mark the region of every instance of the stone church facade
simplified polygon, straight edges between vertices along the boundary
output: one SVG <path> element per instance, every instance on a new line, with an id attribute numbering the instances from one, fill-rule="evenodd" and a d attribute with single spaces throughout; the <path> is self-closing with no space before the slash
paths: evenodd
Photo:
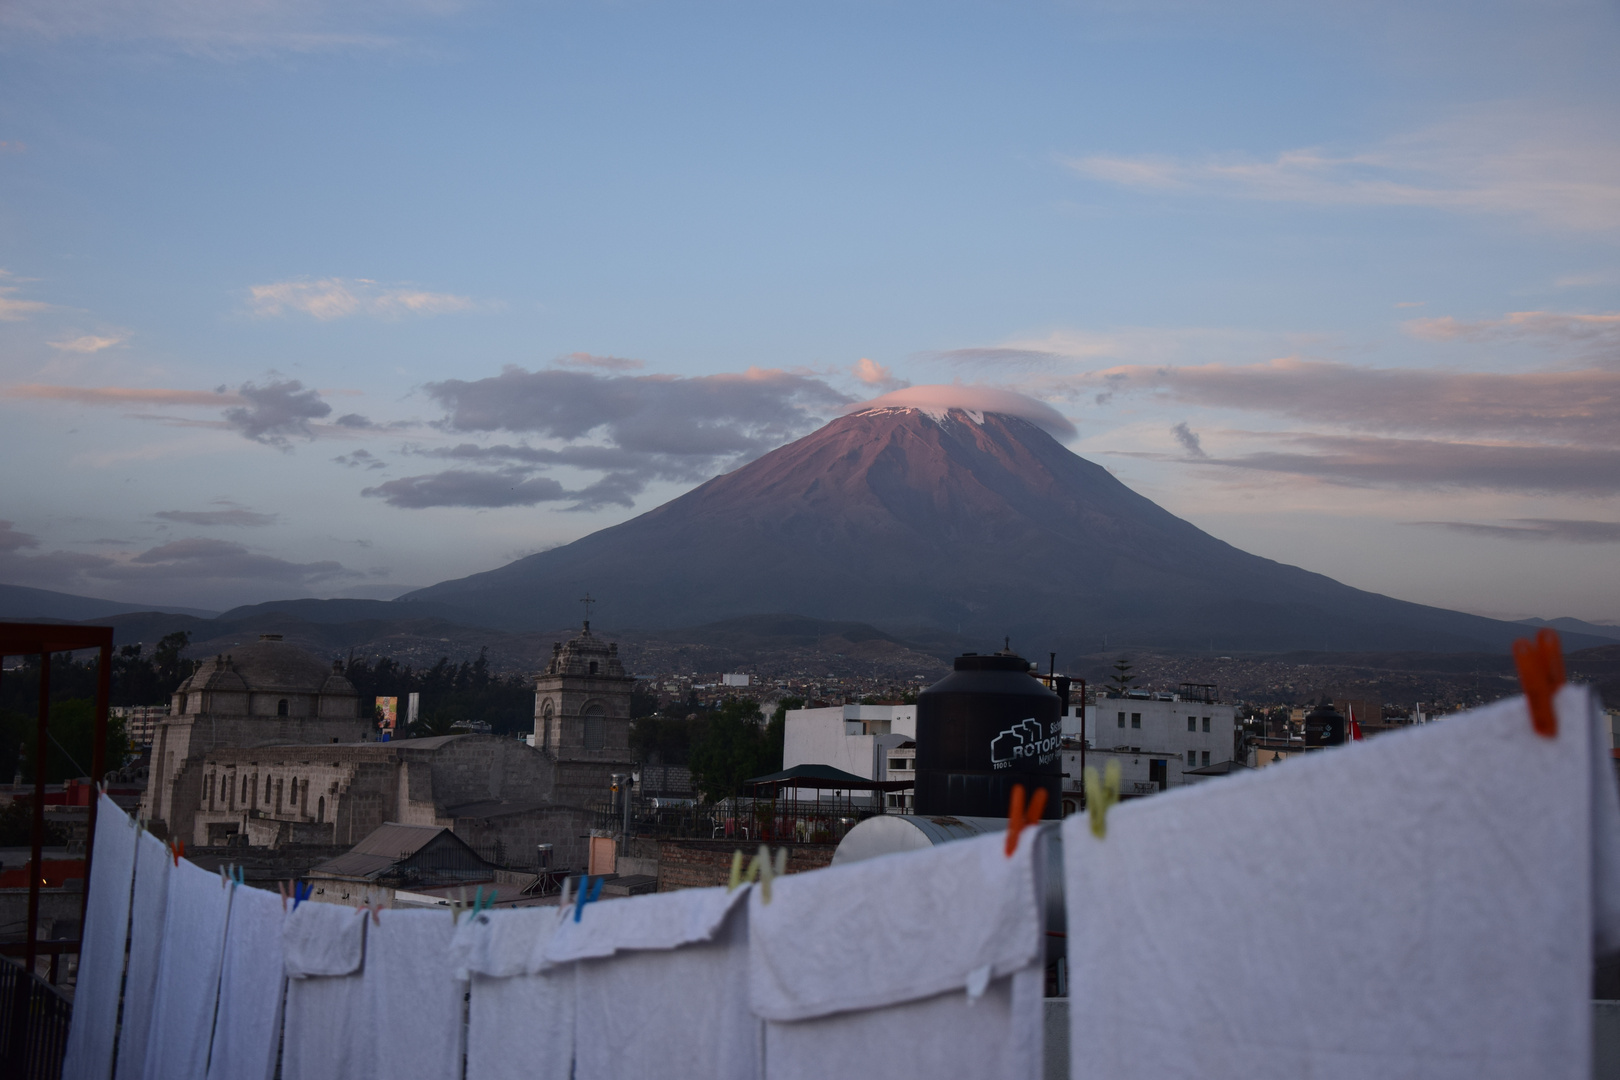
<path id="1" fill-rule="evenodd" d="M 536 844 L 553 844 L 555 865 L 583 867 L 594 808 L 610 798 L 611 775 L 631 770 L 628 740 L 632 678 L 625 673 L 615 645 L 592 635 L 588 622 L 577 636 L 555 646 L 545 669 L 537 676 L 534 745 L 512 737 L 468 734 L 377 743 L 351 684 L 310 655 L 271 638 L 205 664 L 178 692 L 154 742 L 154 775 L 141 809 L 153 829 L 197 845 L 243 843 L 255 847 L 355 844 L 383 823 L 446 826 L 489 860 L 520 869 L 534 865 Z"/>

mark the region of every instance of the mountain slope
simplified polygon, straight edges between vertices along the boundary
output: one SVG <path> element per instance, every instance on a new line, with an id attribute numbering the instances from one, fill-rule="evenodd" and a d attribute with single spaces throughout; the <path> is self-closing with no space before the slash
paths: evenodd
<path id="1" fill-rule="evenodd" d="M 48 620 L 83 621 L 112 615 L 136 612 L 163 612 L 210 618 L 217 613 L 188 607 L 117 602 L 16 585 L 0 585 L 0 618 L 11 620 L 43 619 Z"/>
<path id="2" fill-rule="evenodd" d="M 1394 600 L 1240 551 L 1167 512 L 1071 452 L 1030 421 L 1002 414 L 881 407 L 845 417 L 630 521 L 491 571 L 421 589 L 395 603 L 430 601 L 462 610 L 480 624 L 524 628 L 564 623 L 586 590 L 603 601 L 602 618 L 620 627 L 667 628 L 771 611 L 861 621 L 881 627 L 926 627 L 996 639 L 1007 633 L 1031 653 L 1137 647 L 1183 650 L 1406 649 L 1441 651 L 1501 648 L 1524 631 L 1522 626 Z"/>

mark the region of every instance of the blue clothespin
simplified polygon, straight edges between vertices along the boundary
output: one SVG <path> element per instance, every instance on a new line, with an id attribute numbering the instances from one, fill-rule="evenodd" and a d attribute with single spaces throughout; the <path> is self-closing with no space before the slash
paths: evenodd
<path id="1" fill-rule="evenodd" d="M 294 894 L 293 910 L 295 911 L 300 903 L 306 900 L 312 895 L 313 887 L 311 883 L 301 883 L 295 881 L 293 886 Z"/>
<path id="2" fill-rule="evenodd" d="M 245 867 L 241 864 L 236 864 L 233 869 L 233 875 L 235 884 L 241 886 L 245 886 Z"/>
<path id="3" fill-rule="evenodd" d="M 579 923 L 585 904 L 598 900 L 606 877 L 598 877 L 594 879 L 588 878 L 580 886 L 576 901 L 574 915 L 574 921 Z"/>

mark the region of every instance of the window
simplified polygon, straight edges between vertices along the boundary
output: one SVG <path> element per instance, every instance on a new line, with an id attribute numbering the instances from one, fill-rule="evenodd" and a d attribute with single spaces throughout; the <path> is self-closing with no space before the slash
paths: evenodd
<path id="1" fill-rule="evenodd" d="M 264 798 L 265 803 L 268 805 L 271 801 L 273 789 L 273 782 L 271 777 L 267 775 L 266 780 L 266 784 Z"/>
<path id="2" fill-rule="evenodd" d="M 1141 728 L 1141 713 L 1131 713 L 1131 726 L 1133 729 L 1137 729 Z"/>
<path id="3" fill-rule="evenodd" d="M 551 743 L 551 730 L 554 713 L 553 703 L 549 699 L 544 702 L 542 713 L 541 749 L 549 751 Z"/>
<path id="4" fill-rule="evenodd" d="M 907 770 L 910 766 L 910 760 L 903 758 L 891 758 L 888 762 L 888 768 L 891 770 Z"/>
<path id="5" fill-rule="evenodd" d="M 325 801 L 324 796 L 318 798 L 317 809 L 317 815 L 316 820 L 318 824 L 324 823 L 324 815 Z"/>
<path id="6" fill-rule="evenodd" d="M 1187 728 L 1188 732 L 1196 732 L 1197 728 L 1197 718 L 1193 716 L 1187 716 Z"/>
<path id="7" fill-rule="evenodd" d="M 282 781 L 277 781 L 274 788 L 275 796 L 275 812 L 279 814 L 281 811 L 283 800 L 284 785 Z"/>
<path id="8" fill-rule="evenodd" d="M 1207 766 L 1210 764 L 1210 751 L 1206 750 L 1202 752 L 1202 765 Z"/>
<path id="9" fill-rule="evenodd" d="M 1197 751 L 1189 750 L 1186 755 L 1188 767 L 1195 767 L 1197 764 Z"/>
<path id="10" fill-rule="evenodd" d="M 588 675 L 596 675 L 598 672 L 598 662 L 593 660 L 589 662 L 588 669 Z"/>
<path id="11" fill-rule="evenodd" d="M 605 748 L 606 734 L 605 710 L 601 704 L 592 704 L 586 708 L 584 718 L 584 746 L 587 751 L 598 751 Z"/>
<path id="12" fill-rule="evenodd" d="M 1123 712 L 1118 712 L 1118 727 L 1123 729 L 1126 725 L 1126 714 Z"/>
<path id="13" fill-rule="evenodd" d="M 241 790 L 241 801 L 244 806 L 247 804 L 249 796 L 249 778 L 245 773 L 242 777 Z"/>
<path id="14" fill-rule="evenodd" d="M 277 715 L 281 717 L 285 717 L 289 715 L 289 705 L 287 699 L 280 699 L 277 706 Z"/>
<path id="15" fill-rule="evenodd" d="M 1202 731 L 1205 733 L 1210 733 L 1211 729 L 1211 717 L 1202 717 Z"/>

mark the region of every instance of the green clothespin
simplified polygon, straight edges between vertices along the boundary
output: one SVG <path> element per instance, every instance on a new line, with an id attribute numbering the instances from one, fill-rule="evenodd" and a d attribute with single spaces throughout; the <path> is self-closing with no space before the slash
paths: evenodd
<path id="1" fill-rule="evenodd" d="M 744 858 L 742 850 L 738 849 L 733 853 L 728 883 L 728 892 L 733 891 L 747 880 L 743 874 Z M 752 867 L 749 874 L 753 873 Z"/>
<path id="2" fill-rule="evenodd" d="M 1095 768 L 1089 766 L 1085 769 L 1084 778 L 1091 832 L 1097 839 L 1106 837 L 1106 816 L 1110 808 L 1119 802 L 1120 782 L 1120 767 L 1117 760 L 1109 760 L 1100 779 Z"/>

